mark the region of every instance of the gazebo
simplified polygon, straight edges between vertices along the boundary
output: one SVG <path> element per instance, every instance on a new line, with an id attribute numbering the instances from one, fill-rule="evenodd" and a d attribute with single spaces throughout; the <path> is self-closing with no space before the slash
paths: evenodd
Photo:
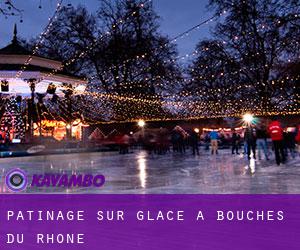
<path id="1" fill-rule="evenodd" d="M 73 127 L 73 122 L 79 128 L 81 124 L 80 120 L 74 118 L 69 120 L 64 120 L 53 114 L 47 114 L 41 115 L 40 104 L 41 97 L 46 99 L 64 97 L 70 108 L 68 109 L 71 114 L 72 111 L 70 93 L 68 95 L 68 89 L 73 89 L 72 94 L 82 94 L 85 90 L 87 84 L 86 80 L 79 78 L 64 71 L 62 62 L 33 54 L 26 49 L 17 38 L 17 28 L 15 24 L 13 38 L 11 43 L 0 50 L 0 113 L 0 132 L 5 133 L 5 135 L 10 141 L 15 140 L 19 141 L 31 138 L 35 135 L 44 136 L 50 134 L 58 139 L 75 137 L 79 140 L 81 135 Z M 39 118 L 34 117 L 36 113 Z M 24 136 L 26 132 L 28 136 Z"/>

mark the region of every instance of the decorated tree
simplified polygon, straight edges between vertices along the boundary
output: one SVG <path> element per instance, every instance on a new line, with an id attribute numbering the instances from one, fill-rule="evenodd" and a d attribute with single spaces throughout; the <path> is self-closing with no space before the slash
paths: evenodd
<path id="1" fill-rule="evenodd" d="M 210 0 L 210 6 L 218 13 L 226 11 L 227 15 L 220 20 L 213 32 L 213 40 L 202 41 L 197 45 L 198 56 L 193 62 L 189 71 L 191 84 L 188 88 L 197 90 L 204 95 L 203 100 L 213 100 L 215 108 L 220 110 L 216 105 L 223 103 L 230 102 L 234 112 L 243 108 L 255 110 L 266 114 L 276 110 L 289 112 L 295 103 L 297 79 L 282 72 L 282 65 L 293 62 L 298 60 L 300 50 L 299 43 L 299 35 L 300 17 L 299 12 L 300 0 L 247 0 L 243 1 L 231 0 Z M 220 105 L 221 112 L 227 111 L 229 107 L 225 105 Z"/>
<path id="2" fill-rule="evenodd" d="M 1 119 L 0 125 L 1 127 L 1 131 L 5 131 L 6 133 L 6 140 L 10 140 L 11 136 L 15 139 L 19 139 L 23 140 L 25 137 L 25 127 L 21 110 L 20 104 L 16 99 L 12 98 L 7 101 L 5 105 L 5 111 Z"/>
<path id="3" fill-rule="evenodd" d="M 154 117 L 164 112 L 161 107 L 159 94 L 165 91 L 175 91 L 178 83 L 181 79 L 181 71 L 175 60 L 177 54 L 175 46 L 171 44 L 168 38 L 159 33 L 158 17 L 149 1 L 127 0 L 119 0 L 115 1 L 102 1 L 96 14 L 91 14 L 82 6 L 75 7 L 71 6 L 63 7 L 51 30 L 48 34 L 40 51 L 41 54 L 64 61 L 65 69 L 80 76 L 87 76 L 91 82 L 85 97 L 89 99 L 94 98 L 97 93 L 106 93 L 106 99 L 110 99 L 113 104 L 114 117 L 119 120 L 126 119 L 135 119 L 142 115 Z M 141 101 L 132 101 L 137 99 Z"/>

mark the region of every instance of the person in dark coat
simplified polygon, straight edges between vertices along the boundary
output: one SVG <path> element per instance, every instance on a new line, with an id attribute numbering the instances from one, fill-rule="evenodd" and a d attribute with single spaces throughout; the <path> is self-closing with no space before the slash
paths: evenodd
<path id="1" fill-rule="evenodd" d="M 269 160 L 268 154 L 269 155 L 267 144 L 267 131 L 265 127 L 264 126 L 260 126 L 256 131 L 257 143 L 258 151 L 258 155 L 259 161 L 261 158 L 261 151 L 263 150 L 266 160 Z"/>
<path id="2" fill-rule="evenodd" d="M 199 155 L 199 145 L 198 147 L 199 141 L 199 136 L 197 132 L 193 131 L 192 130 L 190 137 L 190 143 L 192 148 L 193 154 L 193 155 L 197 155 L 195 154 Z"/>
<path id="3" fill-rule="evenodd" d="M 290 154 L 292 158 L 295 158 L 296 154 L 296 139 L 295 141 L 296 133 L 293 131 L 285 131 L 284 134 L 284 139 L 285 153 L 286 157 Z"/>
<path id="4" fill-rule="evenodd" d="M 247 144 L 247 153 L 249 161 L 251 159 L 250 155 L 252 150 L 253 158 L 256 159 L 256 134 L 255 127 L 252 123 L 251 125 L 247 126 L 244 137 L 245 141 Z"/>
<path id="5" fill-rule="evenodd" d="M 233 131 L 231 140 L 232 142 L 232 154 L 235 154 L 236 151 L 236 154 L 239 154 L 238 150 L 239 150 L 240 135 L 237 133 L 236 133 L 235 129 L 232 129 L 232 133 Z"/>

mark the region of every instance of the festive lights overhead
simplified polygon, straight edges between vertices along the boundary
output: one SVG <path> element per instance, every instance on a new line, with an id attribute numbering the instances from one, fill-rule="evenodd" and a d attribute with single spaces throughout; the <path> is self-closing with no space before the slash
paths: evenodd
<path id="1" fill-rule="evenodd" d="M 300 76 L 284 76 L 278 77 L 274 75 L 274 79 L 254 82 L 243 80 L 245 79 L 235 81 L 235 76 L 239 76 L 246 72 L 256 74 L 262 67 L 244 66 L 239 66 L 233 70 L 222 70 L 192 77 L 184 76 L 174 82 L 175 74 L 171 75 L 170 79 L 159 74 L 152 77 L 149 72 L 157 67 L 159 63 L 154 63 L 150 65 L 143 65 L 134 71 L 133 76 L 145 71 L 146 76 L 139 80 L 121 81 L 116 84 L 124 91 L 117 92 L 112 91 L 102 92 L 101 88 L 96 87 L 90 88 L 83 85 L 77 87 L 71 86 L 64 86 L 65 91 L 73 91 L 70 100 L 63 96 L 55 102 L 47 98 L 38 102 L 34 107 L 38 120 L 46 120 L 49 116 L 54 119 L 60 119 L 71 128 L 70 122 L 80 114 L 90 124 L 117 122 L 136 122 L 139 127 L 144 127 L 146 121 L 174 120 L 187 120 L 205 118 L 230 117 L 241 117 L 249 125 L 253 120 L 253 116 L 287 115 L 300 114 L 299 105 L 299 95 L 296 90 Z M 78 59 L 83 58 L 105 37 L 110 35 L 110 32 L 104 32 L 99 40 L 95 40 L 82 51 L 77 53 L 60 67 L 53 70 L 38 80 L 41 81 L 45 78 L 57 74 L 65 67 L 75 63 Z M 58 4 L 53 17 L 49 19 L 49 23 L 41 35 L 32 53 L 15 77 L 20 78 L 34 56 L 42 46 L 45 37 L 50 30 L 62 6 L 62 0 Z M 187 86 L 194 83 L 198 84 L 197 88 L 180 89 L 176 92 L 170 93 L 161 91 L 157 94 L 153 93 L 135 92 L 136 88 L 145 88 L 149 87 L 160 88 L 171 87 L 182 82 Z M 226 13 L 224 12 L 208 19 L 180 34 L 156 49 L 168 46 L 170 42 L 175 42 Z M 181 60 L 198 56 L 201 52 L 205 53 L 210 51 L 210 47 L 203 47 L 202 50 L 196 50 L 189 54 L 164 60 L 163 63 L 176 63 Z M 100 73 L 105 74 L 117 67 L 123 67 L 129 61 L 143 61 L 148 54 L 145 53 L 129 59 L 111 67 Z M 255 88 L 269 89 L 270 97 L 263 97 L 255 96 Z M 233 34 L 231 43 L 237 44 L 241 42 L 241 36 Z M 117 20 L 113 28 L 127 21 L 128 17 Z M 220 88 L 215 82 L 227 81 L 228 86 Z M 205 70 L 212 66 L 201 62 L 198 67 Z M 107 76 L 107 80 L 113 88 L 115 83 L 113 77 Z M 98 80 L 96 74 L 89 77 L 91 83 Z M 265 24 L 261 24 L 259 29 L 264 30 L 269 27 Z M 284 88 L 288 83 L 290 92 L 284 93 Z M 213 82 L 215 86 L 205 86 L 205 82 Z M 258 52 L 246 56 L 253 57 L 260 56 Z M 226 44 L 231 41 L 219 41 L 220 46 Z M 242 58 L 237 64 L 242 65 L 246 63 Z M 150 0 L 140 4 L 141 9 Z M 263 64 L 263 68 L 269 68 L 269 63 Z M 227 61 L 223 66 L 227 66 L 233 61 Z M 68 100 L 72 103 L 71 108 L 67 105 Z M 195 127 L 194 132 L 199 133 L 199 129 Z M 292 58 L 288 58 L 286 62 L 292 62 Z"/>
<path id="2" fill-rule="evenodd" d="M 32 53 L 27 59 L 22 67 L 20 71 L 17 72 L 15 78 L 20 78 L 22 74 L 26 69 L 32 60 L 34 55 L 35 55 L 39 52 L 38 51 L 42 45 L 46 36 L 50 31 L 54 22 L 57 18 L 57 16 L 63 5 L 63 0 L 59 0 L 56 7 L 55 11 L 52 17 L 48 19 L 49 21 L 44 31 L 40 34 L 32 52 Z"/>

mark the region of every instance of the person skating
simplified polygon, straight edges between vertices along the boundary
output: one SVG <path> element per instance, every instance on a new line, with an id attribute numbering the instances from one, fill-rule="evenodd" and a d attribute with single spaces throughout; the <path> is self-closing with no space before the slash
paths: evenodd
<path id="1" fill-rule="evenodd" d="M 280 165 L 280 163 L 285 163 L 286 159 L 284 151 L 283 138 L 283 130 L 281 126 L 280 122 L 275 119 L 269 124 L 268 130 L 273 143 L 275 154 L 276 161 L 277 165 Z"/>
<path id="2" fill-rule="evenodd" d="M 257 128 L 256 133 L 257 143 L 258 153 L 258 157 L 260 161 L 261 159 L 261 151 L 263 151 L 265 156 L 265 159 L 268 160 L 269 160 L 268 154 L 267 139 L 267 131 L 265 127 L 263 126 L 261 126 Z"/>
<path id="3" fill-rule="evenodd" d="M 209 133 L 206 133 L 204 138 L 205 146 L 205 150 L 208 151 L 209 149 L 210 140 L 210 136 Z"/>
<path id="4" fill-rule="evenodd" d="M 237 133 L 236 133 L 235 129 L 232 129 L 232 133 L 233 132 L 231 140 L 232 140 L 232 154 L 235 154 L 236 151 L 236 154 L 239 154 L 238 150 L 239 150 L 240 135 Z"/>
<path id="5" fill-rule="evenodd" d="M 296 131 L 290 131 L 286 129 L 286 131 L 284 133 L 284 140 L 285 156 L 288 157 L 289 153 L 292 158 L 295 158 L 296 154 L 296 141 L 295 139 L 296 135 Z"/>
<path id="6" fill-rule="evenodd" d="M 250 156 L 252 151 L 253 157 L 255 160 L 256 158 L 256 133 L 255 126 L 253 124 L 249 124 L 251 125 L 248 125 L 245 131 L 244 139 L 247 144 L 247 150 L 248 160 L 252 159 L 251 158 Z"/>
<path id="7" fill-rule="evenodd" d="M 212 130 L 209 135 L 210 135 L 211 145 L 211 154 L 218 154 L 218 132 L 216 130 Z"/>
<path id="8" fill-rule="evenodd" d="M 295 138 L 297 150 L 298 152 L 299 157 L 300 155 L 300 125 L 298 125 Z"/>
<path id="9" fill-rule="evenodd" d="M 195 154 L 199 155 L 199 149 L 198 145 L 199 141 L 199 136 L 197 132 L 193 131 L 192 130 L 190 137 L 190 141 L 193 153 L 193 155 L 197 155 Z"/>

